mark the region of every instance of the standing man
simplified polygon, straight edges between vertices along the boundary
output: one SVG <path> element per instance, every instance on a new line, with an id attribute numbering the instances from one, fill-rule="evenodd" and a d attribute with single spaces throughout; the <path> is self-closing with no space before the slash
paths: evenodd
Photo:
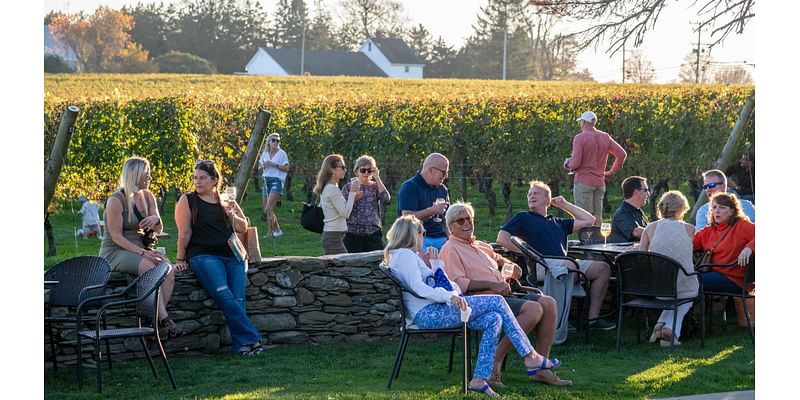
<path id="1" fill-rule="evenodd" d="M 602 213 L 603 197 L 605 193 L 605 177 L 613 175 L 618 169 L 622 167 L 627 156 L 625 150 L 607 133 L 596 129 L 597 117 L 593 111 L 585 111 L 579 119 L 581 131 L 573 140 L 571 157 L 564 162 L 564 169 L 575 172 L 573 192 L 575 205 L 590 212 L 595 218 L 593 225 L 600 225 L 602 221 Z M 615 159 L 609 171 L 605 170 L 609 154 L 614 155 Z"/>
<path id="2" fill-rule="evenodd" d="M 518 249 L 510 240 L 511 236 L 518 236 L 539 252 L 546 256 L 567 256 L 567 236 L 573 232 L 593 225 L 594 217 L 587 211 L 566 201 L 561 195 L 551 199 L 551 191 L 548 185 L 539 181 L 531 181 L 527 197 L 530 211 L 517 213 L 501 227 L 496 242 L 508 250 L 518 253 Z M 590 282 L 589 327 L 593 329 L 614 330 L 616 325 L 599 318 L 603 300 L 606 295 L 610 274 L 610 266 L 603 261 L 576 260 L 580 271 L 586 275 Z M 546 214 L 551 204 L 575 217 L 573 218 L 561 218 Z M 547 260 L 548 264 L 554 266 L 558 263 L 567 268 L 573 268 L 573 263 L 559 260 Z"/>
<path id="3" fill-rule="evenodd" d="M 648 222 L 641 208 L 646 202 L 650 194 L 650 191 L 646 179 L 640 176 L 630 176 L 622 182 L 622 190 L 624 199 L 619 207 L 613 215 L 612 224 L 612 230 L 608 242 L 614 243 L 639 241 Z"/>
<path id="4" fill-rule="evenodd" d="M 449 207 L 446 213 L 446 223 L 450 232 L 450 237 L 441 250 L 440 259 L 444 262 L 446 275 L 459 286 L 464 294 L 498 294 L 504 297 L 521 328 L 527 333 L 536 328 L 536 351 L 548 359 L 555 334 L 557 313 L 556 302 L 552 297 L 539 293 L 530 292 L 523 298 L 513 296 L 509 284 L 501 273 L 501 269 L 508 265 L 514 269 L 511 278 L 518 279 L 522 274 L 521 268 L 510 260 L 494 252 L 490 244 L 476 239 L 474 235 L 474 210 L 470 203 L 456 202 Z M 506 337 L 498 344 L 489 384 L 494 387 L 502 387 L 501 374 L 502 367 L 507 354 L 512 347 L 510 340 Z M 572 386 L 572 381 L 559 379 L 552 370 L 543 370 L 529 378 L 533 381 L 556 386 Z"/>
<path id="5" fill-rule="evenodd" d="M 422 251 L 424 252 L 427 247 L 432 246 L 439 250 L 447 240 L 448 234 L 444 219 L 444 215 L 449 203 L 449 193 L 447 188 L 443 183 L 448 176 L 449 168 L 449 160 L 443 155 L 439 153 L 431 153 L 425 159 L 421 170 L 417 171 L 416 175 L 403 183 L 400 187 L 397 197 L 397 217 L 411 214 L 423 222 L 426 233 L 423 244 Z M 442 199 L 438 203 L 436 199 Z"/>
<path id="6" fill-rule="evenodd" d="M 704 184 L 703 188 L 706 192 L 707 198 L 710 199 L 715 193 L 728 191 L 727 180 L 725 173 L 717 169 L 705 171 L 702 175 Z M 695 228 L 698 231 L 709 225 L 709 201 L 697 208 Z M 739 198 L 744 214 L 748 216 L 751 222 L 755 224 L 755 209 L 753 203 L 748 200 Z"/>

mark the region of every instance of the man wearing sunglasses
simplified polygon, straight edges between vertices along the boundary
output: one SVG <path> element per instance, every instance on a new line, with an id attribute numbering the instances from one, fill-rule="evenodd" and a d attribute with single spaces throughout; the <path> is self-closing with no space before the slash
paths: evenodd
<path id="1" fill-rule="evenodd" d="M 524 298 L 513 296 L 509 284 L 501 271 L 506 271 L 510 265 L 509 279 L 519 279 L 522 274 L 521 268 L 510 260 L 494 252 L 491 244 L 476 239 L 474 235 L 474 210 L 470 203 L 456 202 L 448 208 L 445 219 L 450 233 L 449 239 L 442 247 L 439 257 L 444 262 L 446 275 L 453 281 L 467 294 L 497 294 L 503 296 L 522 329 L 527 333 L 536 328 L 536 351 L 549 359 L 555 333 L 557 312 L 556 300 L 541 293 L 530 292 Z M 489 383 L 493 387 L 502 387 L 501 372 L 504 360 L 512 345 L 508 339 L 503 339 L 498 346 Z M 533 381 L 556 386 L 572 386 L 572 381 L 561 379 L 549 370 L 538 372 L 529 379 Z"/>
<path id="2" fill-rule="evenodd" d="M 621 184 L 624 200 L 613 216 L 612 223 L 612 230 L 608 242 L 612 243 L 629 242 L 639 241 L 648 222 L 646 217 L 640 208 L 647 202 L 650 192 L 646 178 L 639 176 L 629 176 Z"/>
<path id="3" fill-rule="evenodd" d="M 717 168 L 703 173 L 703 187 L 709 200 L 717 192 L 728 192 L 727 179 L 725 173 Z M 709 201 L 697 208 L 695 228 L 698 231 L 709 225 Z M 755 206 L 748 200 L 739 198 L 744 214 L 749 216 L 750 222 L 755 223 Z"/>
<path id="4" fill-rule="evenodd" d="M 426 233 L 422 249 L 423 253 L 430 245 L 439 250 L 448 238 L 447 228 L 444 223 L 444 215 L 449 203 L 449 192 L 444 183 L 448 176 L 449 166 L 449 160 L 441 153 L 432 153 L 425 158 L 421 171 L 417 171 L 416 175 L 403 183 L 400 187 L 397 196 L 398 200 L 396 209 L 398 217 L 411 214 L 423 222 Z"/>

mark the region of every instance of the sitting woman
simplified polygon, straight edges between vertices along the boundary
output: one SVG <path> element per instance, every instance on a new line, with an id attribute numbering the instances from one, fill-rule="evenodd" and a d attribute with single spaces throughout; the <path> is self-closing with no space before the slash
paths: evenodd
<path id="1" fill-rule="evenodd" d="M 719 192 L 711 198 L 711 211 L 709 215 L 709 225 L 696 233 L 693 240 L 693 247 L 695 251 L 704 251 L 711 250 L 711 256 L 710 263 L 715 264 L 724 264 L 736 261 L 738 265 L 722 268 L 714 267 L 708 272 L 702 275 L 704 288 L 713 291 L 740 293 L 744 285 L 744 266 L 748 264 L 751 256 L 755 250 L 755 226 L 743 212 L 741 204 L 735 195 L 723 192 Z"/>
<path id="2" fill-rule="evenodd" d="M 663 254 L 678 261 L 687 273 L 694 273 L 692 242 L 695 230 L 693 225 L 684 222 L 683 217 L 689 209 L 689 204 L 687 198 L 679 191 L 673 190 L 665 193 L 661 196 L 657 206 L 657 214 L 658 220 L 647 225 L 641 237 L 640 250 Z M 674 310 L 666 310 L 662 312 L 650 338 L 650 343 L 660 340 L 661 347 L 669 347 L 674 333 L 675 337 L 674 345 L 680 345 L 679 340 L 683 320 L 693 303 L 684 303 L 678 307 L 676 323 L 672 326 Z M 679 272 L 677 278 L 677 286 L 678 298 L 688 298 L 698 296 L 699 284 L 696 275 L 687 276 Z"/>
<path id="3" fill-rule="evenodd" d="M 155 243 L 153 239 L 162 231 L 163 227 L 154 195 L 148 189 L 151 179 L 149 162 L 145 158 L 131 157 L 123 164 L 120 180 L 120 188 L 111 195 L 107 201 L 104 213 L 104 221 L 107 232 L 102 239 L 99 255 L 107 260 L 113 270 L 133 275 L 139 275 L 164 262 L 170 261 L 153 248 Z M 159 326 L 168 329 L 168 336 L 173 339 L 187 333 L 170 318 L 166 308 L 173 291 L 176 268 L 171 268 L 161 288 L 158 310 Z"/>
<path id="4" fill-rule="evenodd" d="M 228 240 L 234 232 L 245 233 L 248 224 L 247 220 L 235 199 L 226 199 L 223 206 L 219 193 L 222 176 L 212 160 L 206 160 L 196 163 L 193 178 L 195 190 L 182 196 L 177 203 L 175 210 L 175 219 L 178 230 L 178 237 L 176 265 L 180 270 L 190 267 L 194 272 L 198 280 L 208 293 L 213 298 L 224 315 L 229 329 L 232 343 L 231 352 L 245 356 L 256 355 L 263 352 L 260 334 L 257 328 L 251 323 L 246 314 L 245 296 L 246 276 L 244 261 L 238 260 L 228 244 Z"/>
<path id="5" fill-rule="evenodd" d="M 451 281 L 449 283 L 453 290 L 448 290 L 443 287 L 432 287 L 425 283 L 441 266 L 432 269 L 431 264 L 441 264 L 438 260 L 437 250 L 431 247 L 420 257 L 419 253 L 423 240 L 424 229 L 422 223 L 411 214 L 397 219 L 387 234 L 388 242 L 384 252 L 385 256 L 384 263 L 401 282 L 424 298 L 420 299 L 408 293 L 402 294 L 409 316 L 418 327 L 425 329 L 452 328 L 461 325 L 460 312 L 470 307 L 472 312 L 468 322 L 469 328 L 483 331 L 474 372 L 469 385 L 469 390 L 482 392 L 490 396 L 497 396 L 487 382 L 491 375 L 494 358 L 501 332 L 506 334 L 519 354 L 523 357 L 529 376 L 535 376 L 540 370 L 549 370 L 557 367 L 562 363 L 556 359 L 547 359 L 535 351 L 526 334 L 521 328 L 503 297 L 498 295 L 476 295 L 462 297 L 458 285 Z"/>

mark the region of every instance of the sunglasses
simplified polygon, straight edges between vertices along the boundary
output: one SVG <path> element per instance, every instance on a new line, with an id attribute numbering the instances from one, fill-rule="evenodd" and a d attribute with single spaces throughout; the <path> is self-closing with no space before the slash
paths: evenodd
<path id="1" fill-rule="evenodd" d="M 278 143 L 282 142 L 281 141 L 280 139 L 273 139 L 275 138 L 271 139 L 271 142 Z"/>
<path id="2" fill-rule="evenodd" d="M 360 167 L 359 172 L 363 174 L 366 173 L 372 173 L 373 171 L 373 169 L 369 168 L 361 168 Z"/>
<path id="3" fill-rule="evenodd" d="M 464 218 L 459 218 L 454 220 L 453 222 L 457 223 L 456 224 L 461 226 L 468 222 L 472 223 L 472 218 L 470 217 L 466 217 Z"/>
<path id="4" fill-rule="evenodd" d="M 337 165 L 332 168 L 334 169 L 338 169 L 336 168 L 345 169 L 345 166 L 343 165 Z"/>
<path id="5" fill-rule="evenodd" d="M 703 189 L 707 190 L 716 188 L 718 186 L 724 184 L 721 182 L 710 182 L 710 183 L 703 185 Z"/>

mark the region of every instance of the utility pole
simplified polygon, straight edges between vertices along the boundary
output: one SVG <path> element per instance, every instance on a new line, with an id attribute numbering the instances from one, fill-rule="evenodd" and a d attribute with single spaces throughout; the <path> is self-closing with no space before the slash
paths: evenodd
<path id="1" fill-rule="evenodd" d="M 305 36 L 306 27 L 305 24 L 305 20 L 300 10 L 296 10 L 296 15 L 300 20 L 302 28 L 301 41 L 300 67 L 300 76 L 304 76 L 304 58 Z"/>
<path id="2" fill-rule="evenodd" d="M 700 70 L 701 72 L 700 63 L 700 56 L 703 51 L 701 48 L 702 43 L 701 42 L 701 34 L 704 23 L 697 22 L 699 23 L 695 23 L 697 26 L 696 30 L 698 35 L 696 47 L 693 51 L 696 55 L 695 72 L 695 83 L 700 83 Z"/>
<path id="3" fill-rule="evenodd" d="M 623 43 L 622 52 L 622 83 L 625 84 L 626 72 L 626 42 L 624 39 Z M 626 37 L 626 32 L 624 29 L 623 36 L 624 37 Z"/>
<path id="4" fill-rule="evenodd" d="M 507 49 L 507 33 L 508 23 L 507 3 L 504 3 L 504 28 L 503 47 L 502 70 L 502 80 L 506 80 L 506 71 Z"/>

